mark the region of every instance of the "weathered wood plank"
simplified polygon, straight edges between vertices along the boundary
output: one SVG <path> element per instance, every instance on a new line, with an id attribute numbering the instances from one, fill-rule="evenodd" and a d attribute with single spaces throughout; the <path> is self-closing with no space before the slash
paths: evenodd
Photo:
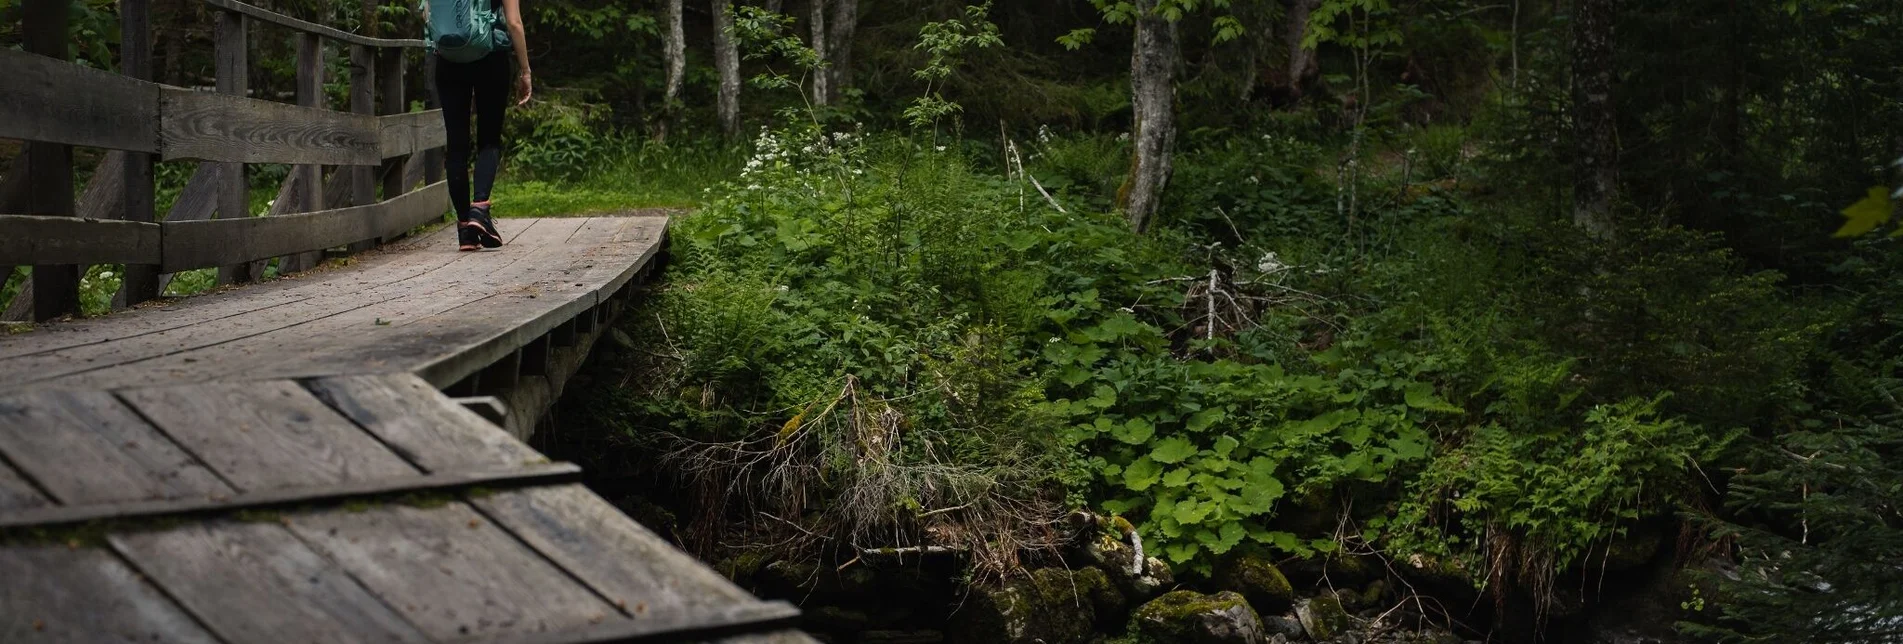
<path id="1" fill-rule="evenodd" d="M 385 159 L 415 153 L 447 145 L 447 138 L 441 109 L 427 111 L 379 116 L 381 154 Z"/>
<path id="2" fill-rule="evenodd" d="M 67 642 L 76 643 L 115 642 L 214 643 L 218 641 L 170 601 L 104 549 L 52 546 L 12 546 L 0 550 L 0 603 L 0 642 Z"/>
<path id="3" fill-rule="evenodd" d="M 28 481 L 4 462 L 0 462 L 0 516 L 26 510 L 48 506 L 51 502 Z"/>
<path id="4" fill-rule="evenodd" d="M 349 376 L 314 380 L 307 385 L 320 399 L 372 433 L 397 452 L 429 473 L 483 466 L 514 466 L 544 460 L 543 456 L 470 410 L 456 404 L 421 379 L 403 374 L 372 376 Z"/>
<path id="5" fill-rule="evenodd" d="M 749 594 L 626 516 L 580 484 L 513 490 L 471 500 L 478 509 L 606 598 L 638 615 L 690 614 L 711 611 L 725 605 L 755 602 Z"/>
<path id="6" fill-rule="evenodd" d="M 160 225 L 152 223 L 94 219 L 60 216 L 0 215 L 0 264 L 39 264 L 62 263 L 91 264 L 158 264 L 160 260 Z"/>
<path id="7" fill-rule="evenodd" d="M 241 13 L 256 19 L 347 43 L 372 47 L 425 47 L 425 42 L 421 40 L 405 39 L 382 39 L 363 36 L 312 23 L 269 11 L 258 7 L 233 0 L 203 0 L 207 5 Z"/>
<path id="8" fill-rule="evenodd" d="M 231 642 L 262 642 L 273 641 L 391 643 L 429 641 L 413 625 L 350 578 L 345 571 L 312 550 L 284 527 L 275 523 L 223 521 L 164 530 L 110 535 L 110 544 L 166 590 L 221 638 Z"/>
<path id="9" fill-rule="evenodd" d="M 153 60 L 150 0 L 121 0 L 119 7 L 121 22 L 121 74 L 130 79 L 150 82 L 153 78 Z M 117 181 L 117 192 L 124 206 L 124 220 L 149 223 L 156 221 L 154 156 L 148 152 L 123 152 L 123 166 Z M 159 292 L 157 267 L 150 264 L 128 264 L 122 268 L 121 290 L 116 294 L 113 305 L 115 309 L 144 302 L 157 297 Z"/>
<path id="10" fill-rule="evenodd" d="M 167 87 L 162 93 L 161 150 L 164 160 L 187 159 L 230 162 L 347 165 L 376 165 L 380 163 L 378 126 L 374 117 L 345 113 L 248 98 Z"/>
<path id="11" fill-rule="evenodd" d="M 376 113 L 376 78 L 375 51 L 372 47 L 353 44 L 350 48 L 350 112 L 368 117 Z M 351 167 L 342 170 L 351 176 L 351 187 L 353 203 L 366 204 L 377 202 L 377 168 L 367 167 Z M 348 250 L 353 253 L 361 252 L 375 246 L 375 241 L 353 243 Z M 366 16 L 370 16 L 373 9 L 366 9 Z"/>
<path id="12" fill-rule="evenodd" d="M 0 452 L 31 476 L 60 503 L 69 506 L 127 501 L 196 497 L 233 493 L 231 488 L 110 394 L 96 391 L 45 391 L 0 397 Z"/>
<path id="13" fill-rule="evenodd" d="M 53 506 L 22 509 L 0 514 L 0 528 L 53 526 L 102 520 L 165 517 L 177 518 L 192 514 L 262 509 L 318 502 L 332 502 L 353 498 L 425 491 L 442 492 L 477 486 L 504 486 L 563 483 L 575 480 L 581 472 L 579 467 L 567 462 L 531 465 L 519 465 L 508 468 L 445 472 L 424 476 L 409 476 L 393 479 L 362 480 L 335 484 L 266 490 L 234 494 L 145 501 L 134 501 L 77 506 Z"/>
<path id="14" fill-rule="evenodd" d="M 320 37 L 310 33 L 300 33 L 297 37 L 297 71 L 296 84 L 297 104 L 303 107 L 323 109 L 326 102 L 323 89 L 324 73 L 324 46 Z M 323 196 L 323 166 L 319 164 L 296 165 L 292 172 L 300 189 L 291 212 L 317 212 L 325 209 Z M 308 251 L 288 254 L 279 259 L 279 276 L 314 268 L 322 256 L 320 252 Z"/>
<path id="15" fill-rule="evenodd" d="M 128 78 L 111 72 L 75 65 L 51 57 L 0 47 L 0 76 L 7 79 L 7 90 L 0 93 L 0 113 L 8 116 L 0 121 L 0 137 L 125 150 L 153 152 L 158 150 L 159 85 Z"/>
<path id="16" fill-rule="evenodd" d="M 217 92 L 242 105 L 248 92 L 249 77 L 247 20 L 241 13 L 215 11 L 216 29 L 215 61 Z M 232 136 L 228 129 L 235 127 L 248 127 L 251 121 L 243 115 L 214 110 L 201 116 L 210 116 L 213 121 L 193 120 L 190 116 L 194 111 L 161 94 L 161 126 L 162 148 L 172 147 L 165 140 L 173 137 L 166 131 L 175 123 L 205 126 L 202 130 L 211 133 L 218 143 L 243 145 L 247 138 Z M 213 158 L 224 163 L 218 201 L 218 217 L 225 219 L 250 218 L 248 173 L 242 159 Z M 252 281 L 254 276 L 248 263 L 219 266 L 216 283 L 220 285 Z M 189 133 L 195 128 L 187 127 L 181 130 Z"/>
<path id="17" fill-rule="evenodd" d="M 396 235 L 441 217 L 447 202 L 447 185 L 439 183 L 382 203 L 301 214 L 191 222 L 166 223 L 164 234 L 163 270 L 169 272 L 224 265 L 346 245 L 358 241 Z"/>
<path id="18" fill-rule="evenodd" d="M 638 614 L 637 619 L 605 621 L 574 633 L 547 633 L 501 637 L 483 641 L 497 644 L 579 644 L 641 642 L 709 642 L 709 638 L 743 634 L 753 631 L 773 631 L 794 626 L 801 612 L 787 602 L 761 602 L 749 600 L 745 603 L 720 606 L 696 611 L 657 611 Z M 793 637 L 789 639 L 743 639 L 738 641 L 756 644 L 762 642 L 813 643 L 810 638 Z M 722 644 L 730 640 L 718 640 Z"/>
<path id="19" fill-rule="evenodd" d="M 55 142 L 29 142 L 28 147 L 33 160 L 28 168 L 30 184 L 26 214 L 60 216 L 74 216 L 72 152 L 71 145 Z M 24 0 L 21 13 L 25 35 L 25 50 L 63 61 L 69 58 L 69 45 L 66 39 L 70 8 L 60 0 Z M 63 264 L 35 266 L 31 278 L 33 285 L 31 318 L 36 321 L 48 320 L 79 311 L 79 266 Z M 106 74 L 118 81 L 117 76 Z"/>
<path id="20" fill-rule="evenodd" d="M 378 596 L 389 598 L 399 611 L 434 640 L 482 639 L 506 634 L 574 631 L 603 621 L 625 619 L 615 608 L 579 585 L 462 502 L 432 508 L 386 505 L 360 512 L 330 511 L 287 517 L 286 523 L 302 538 L 338 563 Z"/>
<path id="21" fill-rule="evenodd" d="M 241 491 L 333 484 L 351 481 L 390 479 L 418 474 L 414 469 L 293 382 L 279 381 L 259 383 L 221 383 L 125 391 L 121 395 L 145 416 Z"/>

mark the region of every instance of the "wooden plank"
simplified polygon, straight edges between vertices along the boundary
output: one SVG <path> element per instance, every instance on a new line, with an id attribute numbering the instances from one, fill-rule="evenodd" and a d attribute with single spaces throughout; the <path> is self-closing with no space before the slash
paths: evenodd
<path id="1" fill-rule="evenodd" d="M 34 161 L 28 167 L 30 188 L 26 214 L 60 216 L 73 216 L 75 207 L 71 145 L 51 142 L 32 142 L 27 145 Z M 63 0 L 24 0 L 22 4 L 25 50 L 63 61 L 69 57 L 67 34 L 69 8 Z M 31 278 L 33 285 L 31 320 L 42 321 L 78 312 L 79 267 L 71 264 L 35 265 Z"/>
<path id="2" fill-rule="evenodd" d="M 126 219 L 124 188 L 128 168 L 126 164 L 128 152 L 113 150 L 102 156 L 77 203 L 76 217 L 83 219 L 120 220 Z M 4 314 L 0 314 L 0 319 L 24 320 L 31 316 L 30 305 L 16 309 L 10 307 Z M 28 280 L 16 296 L 16 302 L 30 302 L 33 284 Z M 70 259 L 56 255 L 51 261 L 74 261 L 78 258 Z M 57 239 L 58 242 L 83 242 L 83 239 Z M 17 242 L 25 243 L 33 240 L 16 237 Z M 109 261 L 96 263 L 113 263 Z"/>
<path id="3" fill-rule="evenodd" d="M 0 397 L 0 450 L 60 503 L 66 506 L 231 494 L 233 489 L 108 393 L 96 391 L 45 391 Z"/>
<path id="4" fill-rule="evenodd" d="M 215 12 L 216 28 L 215 68 L 218 93 L 241 103 L 248 92 L 249 76 L 247 22 L 242 14 L 221 11 Z M 250 140 L 245 136 L 235 136 L 231 129 L 248 127 L 253 123 L 251 115 L 215 110 L 194 110 L 161 94 L 161 142 L 168 158 L 172 158 L 172 129 L 190 133 L 195 129 L 207 133 L 218 144 L 242 146 Z M 218 216 L 224 219 L 250 218 L 248 173 L 241 159 L 204 157 L 210 160 L 224 161 L 218 200 Z M 249 264 L 233 264 L 219 267 L 216 283 L 220 285 L 251 281 L 254 277 Z M 205 125 L 201 128 L 174 128 L 175 123 Z"/>
<path id="5" fill-rule="evenodd" d="M 120 73 L 130 79 L 150 82 L 153 78 L 153 60 L 150 0 L 121 0 L 119 7 L 121 22 Z M 124 219 L 131 222 L 156 223 L 155 200 L 155 158 L 150 152 L 124 152 L 123 168 L 117 186 L 125 210 Z M 127 264 L 122 269 L 121 287 L 114 300 L 115 309 L 148 301 L 159 296 L 158 268 L 150 263 Z"/>
<path id="6" fill-rule="evenodd" d="M 167 87 L 162 93 L 161 146 L 164 160 L 189 159 L 230 162 L 347 165 L 376 165 L 381 162 L 377 120 L 371 117 L 229 95 L 225 95 Z"/>
<path id="7" fill-rule="evenodd" d="M 14 513 L 48 506 L 51 502 L 28 481 L 4 462 L 0 460 L 0 517 Z"/>
<path id="8" fill-rule="evenodd" d="M 279 381 L 258 383 L 220 383 L 126 391 L 120 394 L 145 416 L 241 491 L 333 484 L 351 481 L 390 479 L 411 475 L 419 472 L 293 382 Z"/>
<path id="9" fill-rule="evenodd" d="M 312 546 L 335 561 L 435 640 L 490 638 L 511 633 L 571 632 L 603 621 L 625 619 L 616 609 L 578 584 L 462 502 L 430 508 L 388 504 L 360 512 L 328 511 L 288 517 L 286 523 Z"/>
<path id="10" fill-rule="evenodd" d="M 233 0 L 204 0 L 205 4 L 225 10 L 238 12 L 253 18 L 308 33 L 347 43 L 372 47 L 424 47 L 426 43 L 422 40 L 406 39 L 384 39 L 362 36 L 275 13 L 258 7 Z"/>
<path id="11" fill-rule="evenodd" d="M 152 223 L 93 219 L 59 216 L 0 215 L 0 264 L 47 264 L 59 262 L 86 264 L 158 264 L 160 260 L 160 225 Z"/>
<path id="12" fill-rule="evenodd" d="M 297 105 L 309 108 L 324 109 L 326 103 L 323 86 L 324 76 L 324 46 L 319 36 L 309 33 L 300 33 L 297 37 L 297 60 L 296 83 Z M 298 165 L 292 170 L 300 187 L 294 210 L 287 212 L 317 212 L 325 209 L 323 190 L 323 166 L 319 164 Z M 316 251 L 287 254 L 279 259 L 279 276 L 314 268 L 321 259 L 321 253 Z"/>
<path id="13" fill-rule="evenodd" d="M 0 514 L 0 528 L 43 527 L 111 519 L 178 518 L 201 513 L 228 513 L 240 510 L 254 510 L 349 499 L 427 491 L 434 492 L 454 491 L 475 486 L 489 487 L 570 482 L 577 479 L 582 469 L 568 462 L 534 465 L 523 465 L 505 469 L 444 472 L 425 476 L 408 476 L 392 479 L 362 480 L 336 484 L 257 491 L 224 496 L 193 497 L 148 501 L 135 501 L 77 506 L 59 506 L 28 508 Z"/>
<path id="14" fill-rule="evenodd" d="M 7 79 L 6 92 L 0 92 L 0 132 L 0 137 L 114 149 L 153 152 L 158 150 L 158 85 L 129 78 L 110 72 L 67 63 L 64 59 L 0 47 L 0 76 Z"/>
<path id="15" fill-rule="evenodd" d="M 441 218 L 447 198 L 447 187 L 443 184 L 437 184 L 384 203 L 299 214 L 165 224 L 162 270 L 169 272 L 225 265 L 341 246 L 359 241 L 394 235 Z"/>
<path id="16" fill-rule="evenodd" d="M 370 46 L 352 45 L 350 49 L 350 112 L 368 117 L 376 113 L 376 83 L 375 52 Z M 344 168 L 351 178 L 351 188 L 353 203 L 366 204 L 378 202 L 376 168 L 362 167 Z M 348 250 L 354 254 L 375 247 L 375 241 L 352 244 Z M 373 15 L 374 7 L 366 4 L 366 16 Z"/>
<path id="17" fill-rule="evenodd" d="M 727 635 L 743 635 L 751 631 L 774 631 L 795 626 L 801 612 L 789 603 L 749 601 L 745 603 L 713 607 L 695 611 L 650 612 L 639 615 L 639 619 L 606 621 L 575 633 L 544 633 L 488 639 L 483 641 L 499 644 L 573 644 L 705 641 L 709 638 Z M 777 639 L 744 639 L 739 641 L 752 643 L 765 642 L 814 642 L 809 638 L 792 637 Z"/>
<path id="18" fill-rule="evenodd" d="M 512 490 L 471 500 L 483 513 L 616 605 L 651 615 L 702 613 L 735 603 L 751 603 L 755 601 L 748 593 L 643 527 L 579 484 Z"/>
<path id="19" fill-rule="evenodd" d="M 406 374 L 337 377 L 311 381 L 307 386 L 322 400 L 382 440 L 387 445 L 425 471 L 436 472 L 482 466 L 514 466 L 545 460 L 543 456 L 475 413 L 457 404 L 422 380 Z"/>
<path id="20" fill-rule="evenodd" d="M 313 551 L 286 528 L 275 523 L 224 521 L 155 531 L 116 534 L 109 536 L 110 544 L 219 636 L 229 642 L 293 641 L 355 643 L 395 643 L 428 641 L 413 625 L 349 577 L 342 569 Z"/>
<path id="21" fill-rule="evenodd" d="M 64 545 L 33 546 L 15 545 L 0 549 L 0 609 L 0 642 L 117 642 L 214 643 L 218 641 L 181 610 L 107 551 L 96 548 L 70 548 Z"/>
<path id="22" fill-rule="evenodd" d="M 404 51 L 400 49 L 384 49 L 378 52 L 377 61 L 378 67 L 377 80 L 380 85 L 380 107 L 377 114 L 396 115 L 407 112 L 409 107 L 405 99 L 404 68 Z M 383 199 L 389 200 L 405 192 L 407 187 L 402 182 L 409 159 L 408 155 L 384 155 L 384 161 L 380 173 Z"/>
<path id="23" fill-rule="evenodd" d="M 426 150 L 445 146 L 448 142 L 442 112 L 438 110 L 395 114 L 378 117 L 382 158 L 388 158 L 417 153 Z"/>

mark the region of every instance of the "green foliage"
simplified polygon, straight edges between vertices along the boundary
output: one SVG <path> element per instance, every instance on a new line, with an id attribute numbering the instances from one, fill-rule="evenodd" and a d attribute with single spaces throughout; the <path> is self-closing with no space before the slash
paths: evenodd
<path id="1" fill-rule="evenodd" d="M 507 123 L 507 140 L 516 169 L 535 177 L 549 179 L 575 179 L 588 172 L 596 170 L 602 158 L 616 143 L 599 110 L 587 104 L 555 98 L 540 100 L 510 110 Z"/>
<path id="2" fill-rule="evenodd" d="M 941 92 L 943 85 L 954 72 L 962 55 L 969 49 L 982 49 L 1003 45 L 997 26 L 987 19 L 992 5 L 988 0 L 985 4 L 966 6 L 963 18 L 928 23 L 920 29 L 917 49 L 928 52 L 929 58 L 925 65 L 914 71 L 914 77 L 926 82 L 926 90 L 904 113 L 905 118 L 916 128 L 934 126 L 942 119 L 956 114 L 962 109 L 958 104 L 945 100 Z"/>

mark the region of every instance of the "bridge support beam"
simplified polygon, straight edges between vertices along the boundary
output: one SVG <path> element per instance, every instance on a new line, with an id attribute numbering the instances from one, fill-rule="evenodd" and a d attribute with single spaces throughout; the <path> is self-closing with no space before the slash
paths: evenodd
<path id="1" fill-rule="evenodd" d="M 28 144 L 28 174 L 27 214 L 62 216 L 73 216 L 75 211 L 72 146 L 64 144 L 34 142 Z M 64 0 L 26 0 L 22 3 L 26 51 L 68 61 L 68 21 L 69 3 Z M 80 267 L 75 265 L 33 267 L 33 320 L 42 321 L 77 312 L 79 307 L 78 291 Z"/>

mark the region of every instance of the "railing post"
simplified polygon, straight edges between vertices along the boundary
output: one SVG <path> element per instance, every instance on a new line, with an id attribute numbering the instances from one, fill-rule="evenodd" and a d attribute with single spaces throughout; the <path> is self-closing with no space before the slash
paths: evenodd
<path id="1" fill-rule="evenodd" d="M 375 55 L 372 47 L 359 44 L 351 44 L 351 112 L 359 114 L 374 115 L 376 110 L 375 99 L 376 84 Z M 376 167 L 364 166 L 350 166 L 346 170 L 351 173 L 351 180 L 353 205 L 369 205 L 377 202 L 376 189 Z M 376 239 L 350 244 L 349 251 L 355 253 L 375 246 Z"/>
<path id="2" fill-rule="evenodd" d="M 408 109 L 404 88 L 404 49 L 399 47 L 383 48 L 379 53 L 378 79 L 381 85 L 382 108 L 380 113 L 385 115 L 406 113 Z M 405 184 L 406 166 L 410 157 L 406 155 L 386 160 L 382 166 L 382 198 L 387 200 L 403 194 L 410 187 Z"/>
<path id="3" fill-rule="evenodd" d="M 246 17 L 236 12 L 217 11 L 215 62 L 217 91 L 244 97 L 248 91 L 248 45 Z M 249 217 L 249 188 L 245 164 L 234 162 L 223 163 L 217 212 L 218 217 L 226 219 Z M 251 281 L 254 277 L 249 264 L 220 267 L 218 278 L 220 284 Z"/>
<path id="4" fill-rule="evenodd" d="M 28 214 L 73 216 L 75 210 L 72 150 L 70 145 L 35 142 L 27 145 L 31 161 L 27 168 L 29 184 L 26 209 Z M 65 0 L 26 0 L 22 3 L 26 51 L 68 61 L 68 19 L 69 3 Z M 36 322 L 78 312 L 79 267 L 75 265 L 34 266 L 32 277 L 34 287 L 32 317 Z"/>
<path id="5" fill-rule="evenodd" d="M 445 151 L 441 146 L 425 150 L 420 161 L 425 164 L 424 171 L 424 183 L 428 185 L 443 180 L 445 172 Z M 424 87 L 426 99 L 425 105 L 426 109 L 439 109 L 441 106 L 436 84 L 437 64 L 436 57 L 426 52 L 424 54 Z"/>
<path id="6" fill-rule="evenodd" d="M 150 23 L 150 0 L 121 0 L 119 4 L 121 19 L 121 73 L 131 78 L 148 81 L 153 79 L 153 56 Z M 151 153 L 127 152 L 125 159 L 123 181 L 125 220 L 139 222 L 155 222 L 154 161 Z M 123 267 L 122 301 L 125 306 L 135 305 L 157 297 L 159 290 L 157 265 L 127 265 Z"/>
<path id="7" fill-rule="evenodd" d="M 324 108 L 323 82 L 324 78 L 323 41 L 317 34 L 301 32 L 297 36 L 296 98 L 299 106 L 318 108 Z M 325 208 L 324 197 L 323 166 L 319 164 L 305 164 L 294 167 L 298 189 L 299 202 L 297 210 L 301 212 L 315 212 Z M 279 275 L 311 269 L 321 255 L 321 251 L 287 255 L 279 259 Z"/>

